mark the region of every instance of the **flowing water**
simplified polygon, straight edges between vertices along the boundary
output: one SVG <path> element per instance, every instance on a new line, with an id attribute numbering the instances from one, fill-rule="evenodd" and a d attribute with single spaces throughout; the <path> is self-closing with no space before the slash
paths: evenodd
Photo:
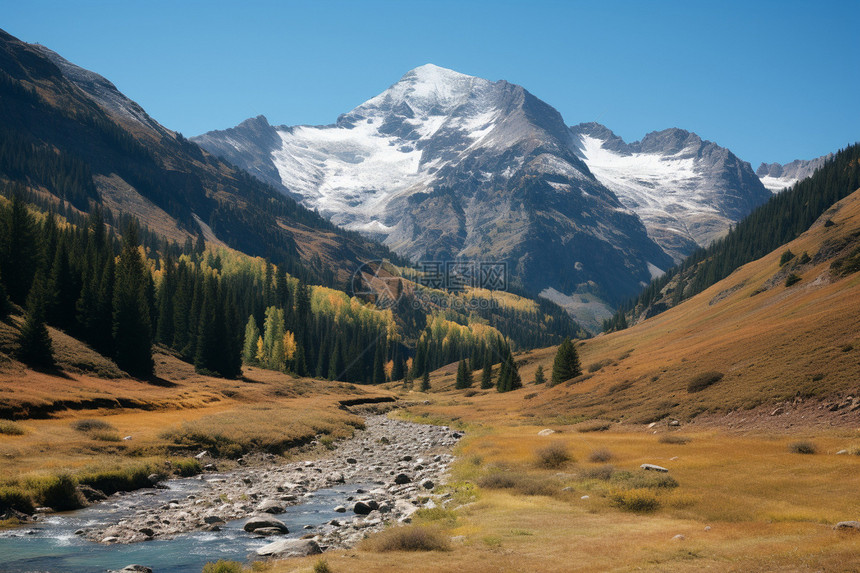
<path id="1" fill-rule="evenodd" d="M 142 510 L 155 511 L 169 501 L 194 494 L 207 486 L 207 481 L 200 479 L 180 479 L 167 482 L 168 489 L 148 490 L 112 497 L 103 502 L 81 510 L 48 516 L 41 521 L 24 528 L 0 532 L 0 573 L 96 573 L 111 569 L 120 569 L 130 564 L 141 564 L 152 568 L 155 573 L 200 573 L 205 563 L 221 559 L 245 562 L 256 549 L 284 536 L 268 538 L 255 538 L 242 530 L 244 519 L 228 522 L 220 532 L 189 532 L 167 539 L 158 539 L 132 544 L 99 544 L 81 538 L 75 531 L 98 524 L 115 522 Z M 316 490 L 300 504 L 287 508 L 286 512 L 275 516 L 287 525 L 290 532 L 286 537 L 297 538 L 308 532 L 303 526 L 309 525 L 319 528 L 335 517 L 343 518 L 343 514 L 334 513 L 334 507 L 346 504 L 346 500 L 361 484 Z"/>

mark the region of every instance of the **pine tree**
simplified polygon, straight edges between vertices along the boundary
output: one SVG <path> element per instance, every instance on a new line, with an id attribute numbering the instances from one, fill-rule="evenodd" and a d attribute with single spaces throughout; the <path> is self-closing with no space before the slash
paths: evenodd
<path id="1" fill-rule="evenodd" d="M 242 355 L 242 359 L 246 364 L 257 364 L 256 356 L 257 350 L 257 341 L 260 337 L 260 333 L 253 315 L 250 315 L 246 325 Z"/>
<path id="2" fill-rule="evenodd" d="M 535 377 L 534 382 L 537 385 L 545 384 L 546 380 L 542 365 L 539 365 L 535 373 Z"/>
<path id="3" fill-rule="evenodd" d="M 30 292 L 27 298 L 25 322 L 20 332 L 18 339 L 19 345 L 18 356 L 21 361 L 31 366 L 42 367 L 52 367 L 54 363 L 52 343 L 46 325 L 46 302 L 44 282 L 41 273 L 37 273 L 34 278 Z"/>
<path id="4" fill-rule="evenodd" d="M 489 389 L 493 387 L 492 374 L 492 364 L 490 361 L 486 361 L 482 372 L 481 389 Z"/>
<path id="5" fill-rule="evenodd" d="M 113 304 L 113 336 L 115 359 L 118 366 L 133 375 L 140 376 L 152 376 L 154 366 L 152 356 L 150 322 L 150 310 L 146 303 L 146 290 L 148 275 L 138 247 L 138 233 L 135 225 L 129 225 L 124 234 L 123 245 L 116 271 Z"/>
<path id="6" fill-rule="evenodd" d="M 172 257 L 168 256 L 163 265 L 164 269 L 162 279 L 157 296 L 158 317 L 156 333 L 156 341 L 161 344 L 167 345 L 171 345 L 174 339 L 175 327 L 174 317 L 175 313 L 174 308 L 174 295 L 177 288 L 175 266 Z"/>
<path id="7" fill-rule="evenodd" d="M 565 338 L 560 345 L 557 352 L 554 360 L 551 381 L 552 386 L 579 376 L 581 373 L 578 356 L 575 348 L 570 338 Z"/>
<path id="8" fill-rule="evenodd" d="M 470 388 L 473 384 L 472 372 L 465 359 L 459 361 L 457 374 L 455 384 L 455 388 L 460 389 Z"/>
<path id="9" fill-rule="evenodd" d="M 12 198 L 11 205 L 3 218 L 2 249 L 0 253 L 0 268 L 7 292 L 12 301 L 19 304 L 24 303 L 30 291 L 36 271 L 42 266 L 42 256 L 36 224 L 23 201 L 16 193 Z"/>
<path id="10" fill-rule="evenodd" d="M 420 388 L 422 392 L 426 392 L 430 390 L 431 386 L 430 385 L 430 380 L 429 371 L 425 370 L 423 374 Z"/>
<path id="11" fill-rule="evenodd" d="M 499 378 L 497 382 L 497 392 L 508 392 L 522 387 L 522 383 L 515 360 L 508 346 L 506 344 L 501 348 L 503 357 L 500 369 Z"/>

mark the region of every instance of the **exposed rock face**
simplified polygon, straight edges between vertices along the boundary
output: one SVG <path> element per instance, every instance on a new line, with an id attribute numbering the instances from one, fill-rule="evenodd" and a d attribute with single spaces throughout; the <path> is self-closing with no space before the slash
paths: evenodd
<path id="1" fill-rule="evenodd" d="M 603 125 L 595 123 L 584 123 L 570 128 L 577 142 L 579 155 L 599 181 L 616 194 L 625 206 L 639 215 L 652 238 L 678 262 L 698 246 L 706 246 L 725 233 L 732 224 L 740 220 L 770 196 L 748 163 L 741 160 L 730 151 L 693 133 L 675 128 L 649 133 L 642 140 L 628 144 Z"/>
<path id="2" fill-rule="evenodd" d="M 795 160 L 787 164 L 771 163 L 770 164 L 762 163 L 756 171 L 756 175 L 759 177 L 766 188 L 775 193 L 792 186 L 799 181 L 810 176 L 829 159 L 834 155 L 832 153 L 827 155 L 810 160 Z"/>

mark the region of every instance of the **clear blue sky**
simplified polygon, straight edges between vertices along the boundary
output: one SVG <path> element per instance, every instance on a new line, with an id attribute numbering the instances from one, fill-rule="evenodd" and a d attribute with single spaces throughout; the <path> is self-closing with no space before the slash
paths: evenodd
<path id="1" fill-rule="evenodd" d="M 408 70 L 428 62 L 492 80 L 504 79 L 519 84 L 558 109 L 569 124 L 599 120 L 629 142 L 659 128 L 682 127 L 725 146 L 752 163 L 816 157 L 860 139 L 860 1 L 824 2 L 661 2 L 467 1 L 391 1 L 241 2 L 173 0 L 166 2 L 3 0 L 0 27 L 23 40 L 44 44 L 75 63 L 104 75 L 163 124 L 188 136 L 234 125 L 249 117 L 264 113 L 273 124 L 325 124 L 388 87 Z"/>

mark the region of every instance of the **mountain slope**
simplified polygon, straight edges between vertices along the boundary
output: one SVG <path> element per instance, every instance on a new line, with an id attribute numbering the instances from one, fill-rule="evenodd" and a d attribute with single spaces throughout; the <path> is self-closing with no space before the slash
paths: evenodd
<path id="1" fill-rule="evenodd" d="M 801 407 L 808 398 L 822 400 L 849 424 L 856 424 L 857 410 L 846 396 L 857 396 L 860 366 L 860 223 L 860 189 L 828 209 L 806 232 L 762 257 L 737 269 L 733 274 L 680 305 L 618 333 L 596 337 L 579 346 L 586 374 L 581 381 L 558 386 L 529 401 L 527 408 L 544 416 L 574 412 L 578 415 L 599 416 L 647 423 L 665 417 L 688 418 L 704 412 L 725 412 L 762 406 L 765 418 L 772 410 L 776 424 L 782 411 L 773 408 L 780 403 L 786 412 Z M 723 377 L 704 389 L 688 388 L 698 375 L 709 372 L 719 373 Z M 780 262 L 786 249 L 799 256 L 781 266 Z M 786 278 L 793 273 L 801 280 L 786 287 Z M 544 366 L 551 364 L 552 352 L 548 353 Z"/>
<path id="2" fill-rule="evenodd" d="M 775 193 L 791 187 L 799 181 L 805 179 L 810 176 L 829 159 L 832 158 L 833 153 L 811 160 L 795 160 L 787 164 L 771 163 L 770 164 L 762 163 L 755 172 L 766 188 Z"/>
<path id="3" fill-rule="evenodd" d="M 740 222 L 730 233 L 707 248 L 698 250 L 664 275 L 656 279 L 644 289 L 636 299 L 626 302 L 606 326 L 620 328 L 661 312 L 687 298 L 693 296 L 729 275 L 742 265 L 764 255 L 782 244 L 792 240 L 808 229 L 825 210 L 860 187 L 860 144 L 855 144 L 837 152 L 808 178 L 796 184 L 791 188 L 775 195 Z"/>
<path id="4" fill-rule="evenodd" d="M 583 288 L 614 304 L 652 276 L 651 268 L 666 268 L 672 260 L 648 237 L 639 219 L 597 180 L 574 152 L 572 136 L 558 112 L 520 87 L 503 81 L 491 82 L 427 64 L 409 72 L 387 90 L 339 118 L 334 126 L 270 127 L 261 116 L 224 132 L 212 132 L 193 139 L 204 147 L 248 169 L 263 180 L 272 181 L 275 169 L 284 191 L 296 196 L 341 226 L 379 235 L 389 247 L 412 260 L 486 259 L 507 262 L 515 282 L 534 294 L 552 288 L 567 293 Z"/>
<path id="5" fill-rule="evenodd" d="M 266 256 L 299 276 L 330 284 L 347 280 L 361 259 L 388 256 L 387 250 L 353 233 L 342 230 L 232 166 L 205 153 L 201 148 L 155 122 L 142 108 L 119 92 L 107 79 L 74 65 L 44 47 L 28 45 L 0 30 L 0 121 L 4 152 L 0 158 L 0 176 L 7 182 L 21 183 L 54 208 L 87 211 L 94 204 L 104 205 L 115 215 L 134 215 L 156 233 L 178 242 L 203 234 L 252 255 Z"/>
<path id="6" fill-rule="evenodd" d="M 604 126 L 596 123 L 584 123 L 570 128 L 578 145 L 578 153 L 598 180 L 616 194 L 623 204 L 641 217 L 651 237 L 677 262 L 697 247 L 706 247 L 715 239 L 725 234 L 729 227 L 769 198 L 769 194 L 753 172 L 749 164 L 739 159 L 730 151 L 687 131 L 670 129 L 647 134 L 642 140 L 628 144 Z"/>

